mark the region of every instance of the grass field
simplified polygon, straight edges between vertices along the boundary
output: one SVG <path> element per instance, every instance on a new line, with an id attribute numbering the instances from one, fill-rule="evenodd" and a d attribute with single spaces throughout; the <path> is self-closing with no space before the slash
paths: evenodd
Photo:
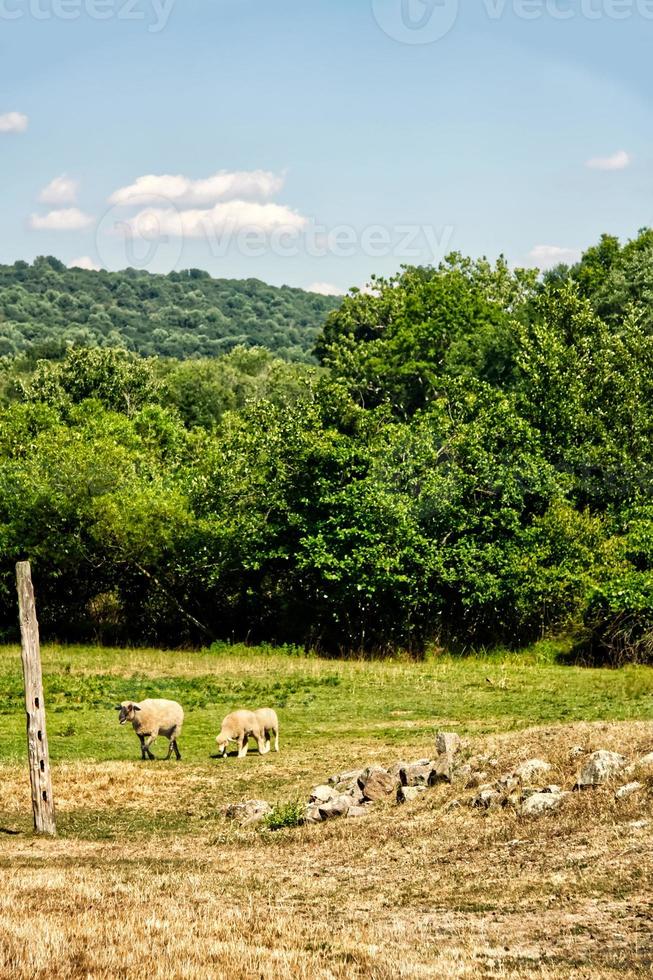
<path id="1" fill-rule="evenodd" d="M 43 649 L 48 727 L 60 837 L 53 842 L 32 836 L 19 649 L 0 648 L 0 976 L 21 978 L 70 977 L 289 977 L 592 977 L 652 975 L 653 851 L 652 801 L 649 791 L 617 804 L 610 790 L 573 795 L 561 814 L 532 821 L 511 810 L 485 813 L 445 807 L 455 788 L 436 788 L 410 807 L 381 806 L 364 819 L 277 831 L 240 830 L 224 818 L 226 804 L 257 796 L 273 803 L 305 799 L 310 787 L 335 771 L 429 754 L 435 728 L 453 729 L 466 737 L 469 751 L 494 754 L 502 771 L 536 754 L 554 763 L 556 783 L 573 780 L 572 747 L 616 749 L 631 757 L 653 751 L 653 671 L 644 667 L 613 671 L 564 666 L 568 645 L 547 641 L 523 653 L 461 659 L 433 655 L 425 661 L 344 662 L 229 647 L 201 653 L 52 646 Z M 142 763 L 134 731 L 118 726 L 112 704 L 149 695 L 180 699 L 188 716 L 180 743 L 184 761 Z M 276 706 L 282 723 L 280 755 L 212 759 L 221 717 L 234 707 Z"/>

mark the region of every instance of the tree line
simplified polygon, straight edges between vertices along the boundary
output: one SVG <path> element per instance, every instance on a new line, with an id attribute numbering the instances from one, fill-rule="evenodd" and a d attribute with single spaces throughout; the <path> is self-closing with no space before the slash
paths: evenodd
<path id="1" fill-rule="evenodd" d="M 156 355 L 178 359 L 221 356 L 239 345 L 266 347 L 286 360 L 311 361 L 311 349 L 327 314 L 338 305 L 338 299 L 288 287 L 273 287 L 255 279 L 241 281 L 213 278 L 197 268 L 161 276 L 134 269 L 113 272 L 68 268 L 52 256 L 37 258 L 32 265 L 20 260 L 10 266 L 0 265 L 0 357 L 27 354 L 33 359 L 60 357 L 69 345 L 121 347 L 147 357 Z"/>
<path id="2" fill-rule="evenodd" d="M 544 275 L 454 254 L 436 267 L 409 267 L 343 299 L 316 336 L 315 363 L 290 363 L 261 348 L 240 346 L 216 359 L 143 358 L 118 346 L 71 346 L 56 360 L 4 359 L 0 382 L 0 627 L 8 638 L 15 629 L 13 562 L 25 556 L 33 561 L 44 633 L 61 638 L 180 644 L 226 639 L 296 644 L 329 652 L 422 652 L 429 642 L 466 646 L 525 643 L 549 631 L 574 630 L 588 654 L 613 664 L 653 657 L 653 232 L 646 229 L 626 244 L 606 235 L 572 267 L 561 266 Z"/>

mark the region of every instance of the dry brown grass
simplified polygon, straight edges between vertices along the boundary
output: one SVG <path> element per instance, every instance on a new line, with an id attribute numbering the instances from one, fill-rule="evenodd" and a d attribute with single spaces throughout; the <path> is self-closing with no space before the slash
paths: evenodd
<path id="1" fill-rule="evenodd" d="M 652 914 L 653 824 L 632 826 L 653 817 L 649 792 L 616 803 L 610 789 L 573 794 L 559 814 L 528 820 L 509 808 L 496 812 L 444 808 L 456 792 L 451 786 L 433 790 L 413 806 L 380 808 L 365 818 L 273 833 L 233 828 L 220 814 L 226 802 L 266 794 L 269 779 L 288 799 L 343 765 L 394 757 L 380 746 L 333 746 L 318 755 L 313 747 L 288 760 L 246 760 L 247 764 L 180 768 L 122 763 L 59 765 L 55 775 L 60 818 L 71 836 L 54 841 L 0 834 L 0 976 L 20 980 L 47 978 L 316 978 L 487 977 L 598 978 L 650 976 L 653 972 Z M 470 748 L 498 756 L 497 775 L 533 754 L 545 757 L 556 767 L 554 780 L 570 785 L 577 763 L 569 757 L 572 746 L 615 748 L 632 757 L 653 750 L 653 729 L 644 723 L 552 727 L 474 741 Z M 24 772 L 16 766 L 0 767 L 0 808 L 5 824 L 19 821 L 29 805 Z M 114 839 L 92 839 L 97 825 Z"/>

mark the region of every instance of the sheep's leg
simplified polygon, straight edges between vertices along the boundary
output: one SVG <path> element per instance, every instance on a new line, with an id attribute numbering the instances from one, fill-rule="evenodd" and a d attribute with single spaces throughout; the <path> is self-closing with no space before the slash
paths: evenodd
<path id="1" fill-rule="evenodd" d="M 181 760 L 181 754 L 178 747 L 176 737 L 175 738 L 171 740 L 171 747 L 174 749 L 176 760 Z"/>
<path id="2" fill-rule="evenodd" d="M 242 735 L 237 739 L 238 751 L 238 758 L 242 758 L 247 755 L 248 745 L 248 735 Z"/>
<path id="3" fill-rule="evenodd" d="M 270 752 L 271 745 L 270 740 L 270 731 L 266 729 L 264 732 L 264 738 L 265 742 L 264 749 L 266 754 Z"/>
<path id="4" fill-rule="evenodd" d="M 167 753 L 165 757 L 165 761 L 168 761 L 170 759 L 173 749 L 174 739 L 172 736 L 169 740 L 169 744 Z"/>
<path id="5" fill-rule="evenodd" d="M 274 748 L 275 752 L 279 753 L 279 741 L 278 730 L 274 730 L 274 740 L 275 744 Z"/>
<path id="6" fill-rule="evenodd" d="M 154 742 L 158 736 L 155 734 L 150 734 L 145 737 L 144 747 L 147 754 L 147 758 L 154 761 L 156 758 L 151 751 L 150 747 Z"/>
<path id="7" fill-rule="evenodd" d="M 270 749 L 269 742 L 267 739 L 267 734 L 264 729 L 260 731 L 253 734 L 257 742 L 259 752 L 260 756 L 268 753 Z"/>
<path id="8" fill-rule="evenodd" d="M 147 758 L 145 744 L 145 737 L 143 734 L 139 734 L 138 737 L 140 742 L 141 748 L 141 757 L 144 762 Z"/>

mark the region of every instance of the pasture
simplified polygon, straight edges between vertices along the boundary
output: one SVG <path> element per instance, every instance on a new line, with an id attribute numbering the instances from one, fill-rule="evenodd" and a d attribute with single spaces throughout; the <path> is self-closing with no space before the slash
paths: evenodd
<path id="1" fill-rule="evenodd" d="M 201 653 L 46 646 L 42 653 L 59 838 L 51 841 L 32 836 L 19 649 L 0 649 L 0 972 L 6 978 L 125 977 L 332 978 L 459 977 L 614 977 L 651 975 L 653 960 L 650 932 L 653 829 L 650 790 L 618 804 L 607 791 L 574 794 L 562 812 L 533 821 L 508 810 L 487 813 L 445 806 L 456 794 L 453 787 L 437 787 L 407 807 L 381 806 L 363 819 L 275 831 L 237 828 L 223 816 L 227 804 L 254 797 L 281 804 L 306 799 L 311 787 L 336 771 L 428 755 L 437 727 L 465 735 L 471 751 L 497 755 L 502 769 L 537 754 L 555 764 L 557 781 L 573 778 L 570 749 L 613 748 L 629 756 L 653 751 L 653 670 L 633 667 L 617 671 L 566 666 L 567 643 L 548 641 L 522 652 L 463 659 L 434 654 L 422 663 L 399 660 L 376 662 L 324 660 L 266 648 L 221 647 Z M 187 711 L 179 762 L 143 762 L 132 727 L 119 728 L 113 704 L 150 695 L 178 699 Z M 281 722 L 281 753 L 259 757 L 254 748 L 245 760 L 213 758 L 221 718 L 235 707 L 277 707 Z M 167 742 L 160 739 L 153 751 L 165 755 Z"/>

